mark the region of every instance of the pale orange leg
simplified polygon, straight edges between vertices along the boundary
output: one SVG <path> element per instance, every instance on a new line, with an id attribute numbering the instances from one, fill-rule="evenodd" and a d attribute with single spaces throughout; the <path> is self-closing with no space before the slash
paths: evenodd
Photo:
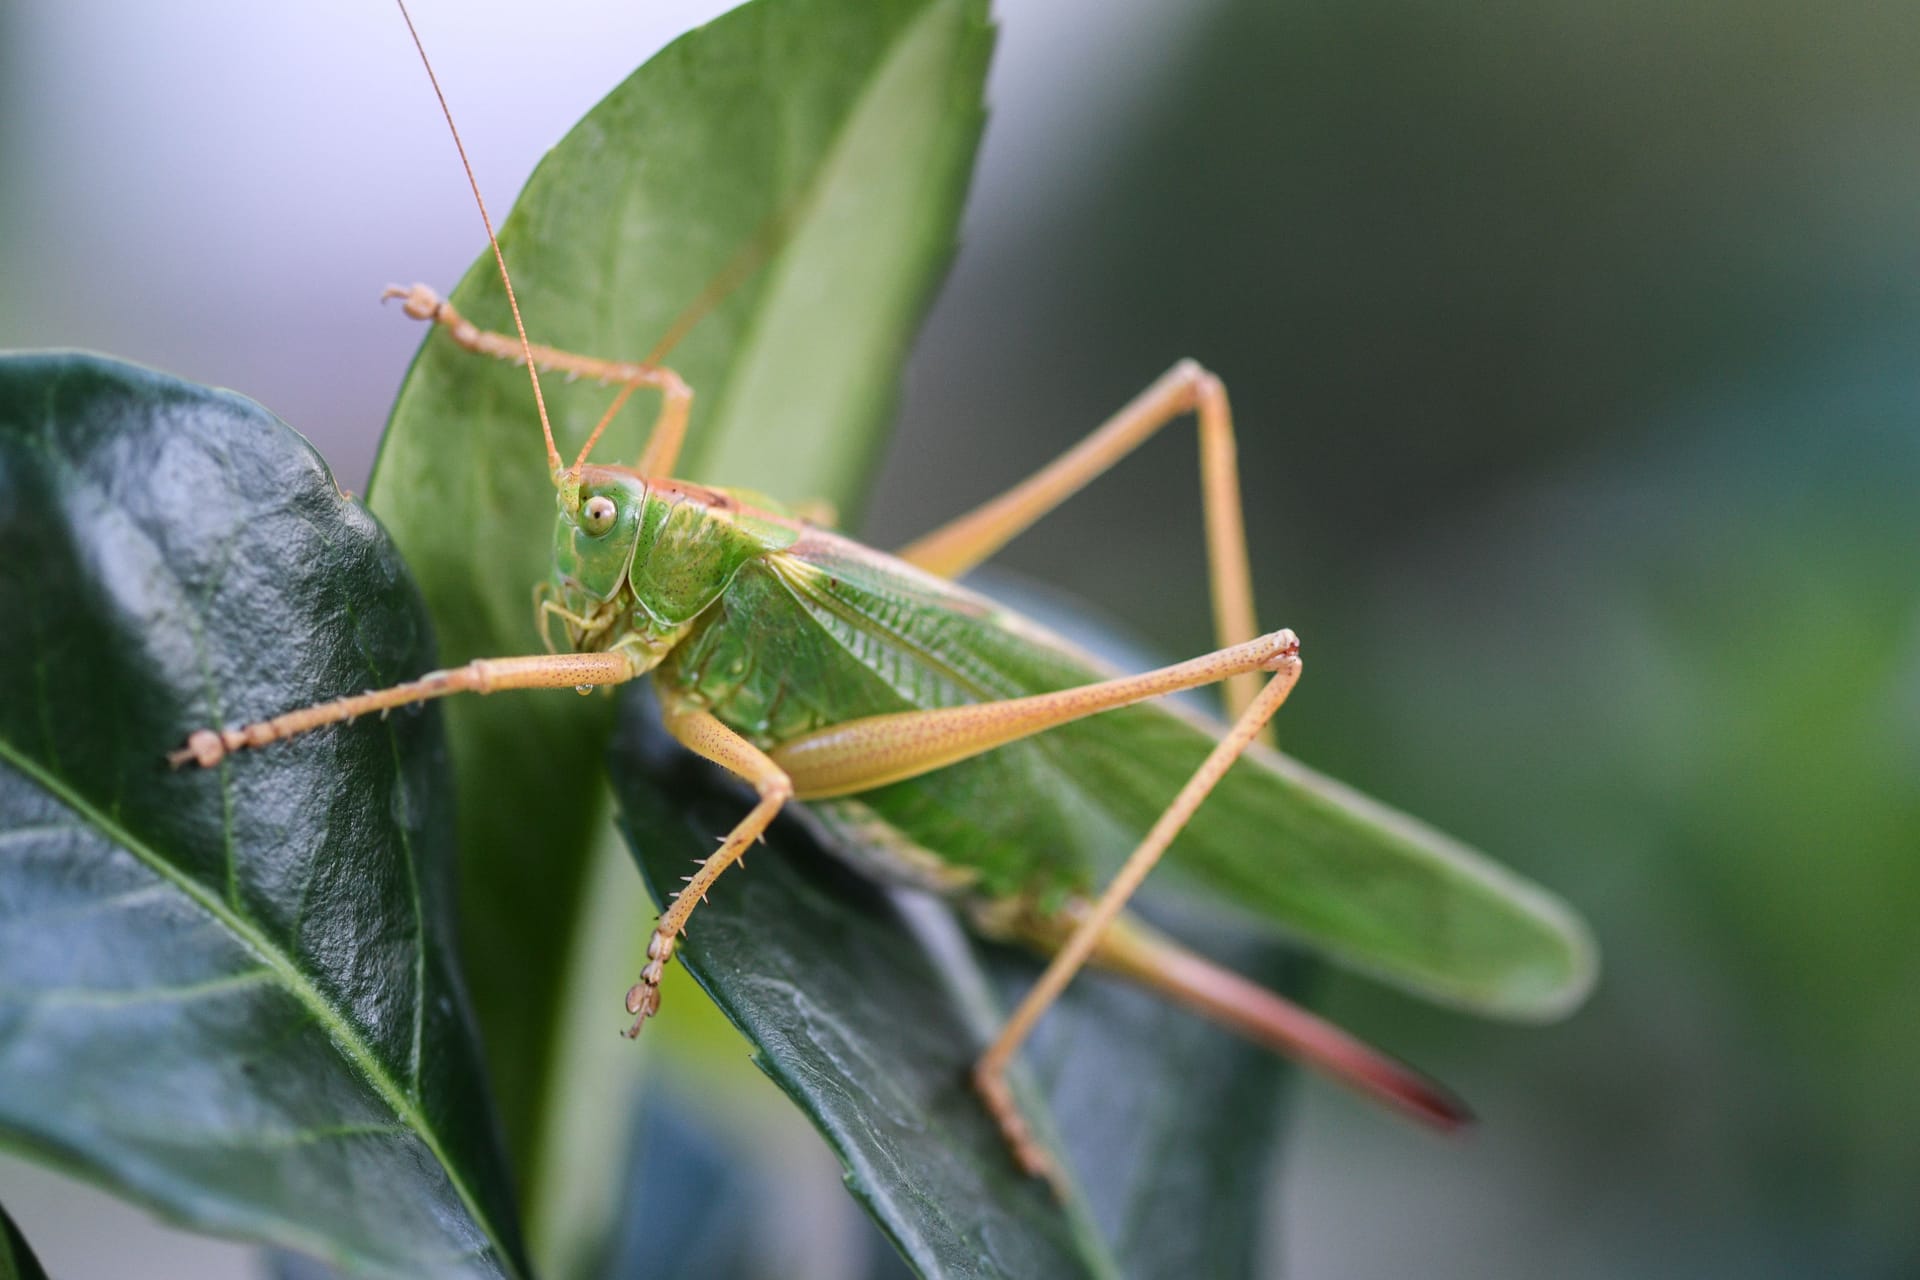
<path id="1" fill-rule="evenodd" d="M 820 799 L 856 793 L 923 774 L 1070 721 L 1173 692 L 1227 680 L 1247 672 L 1296 670 L 1298 642 L 1292 631 L 1284 630 L 1148 673 L 1017 699 L 872 716 L 845 722 L 781 744 L 771 752 L 771 759 L 792 778 L 800 800 Z"/>
<path id="2" fill-rule="evenodd" d="M 656 387 L 662 394 L 661 409 L 636 467 L 644 476 L 669 476 L 683 446 L 693 393 L 679 375 L 669 368 L 649 363 L 622 362 L 581 355 L 534 343 L 531 347 L 536 366 L 623 387 L 590 436 L 575 463 L 577 467 L 635 388 Z M 514 363 L 525 362 L 519 337 L 479 329 L 427 285 L 417 284 L 409 288 L 389 286 L 382 297 L 404 299 L 404 311 L 415 319 L 431 321 L 445 328 L 453 340 L 464 349 Z"/>
<path id="3" fill-rule="evenodd" d="M 637 983 L 627 992 L 626 1007 L 635 1019 L 627 1035 L 634 1038 L 660 1006 L 660 982 L 689 916 L 720 875 L 743 856 L 747 848 L 758 839 L 795 791 L 790 778 L 768 756 L 707 712 L 686 708 L 669 708 L 664 717 L 668 731 L 687 748 L 753 784 L 759 796 L 758 803 L 690 877 L 658 920 L 647 947 L 648 961 Z"/>
<path id="4" fill-rule="evenodd" d="M 1230 405 L 1221 380 L 1192 360 L 1180 362 L 1100 427 L 1053 462 L 1009 491 L 905 546 L 896 554 L 917 566 L 945 577 L 957 577 L 979 564 L 1182 414 L 1194 412 L 1199 426 L 1201 483 L 1217 643 L 1226 648 L 1258 635 Z M 1254 672 L 1228 680 L 1224 695 L 1230 715 L 1238 716 L 1251 702 L 1261 683 Z"/>
<path id="5" fill-rule="evenodd" d="M 633 678 L 636 673 L 632 660 L 618 651 L 537 655 L 476 660 L 456 669 L 432 672 L 420 679 L 299 709 L 265 720 L 219 731 L 204 729 L 192 733 L 184 747 L 168 754 L 169 764 L 176 768 L 189 764 L 212 768 L 233 751 L 265 745 L 363 715 L 462 692 L 487 693 L 505 689 L 582 687 L 617 684 Z"/>
<path id="6" fill-rule="evenodd" d="M 1024 1170 L 1036 1176 L 1056 1176 L 1052 1159 L 1031 1133 L 1007 1084 L 1006 1073 L 1015 1053 L 1038 1021 L 1088 960 L 1124 906 L 1205 799 L 1291 692 L 1301 670 L 1296 650 L 1285 655 L 1273 669 L 1274 673 L 1171 803 L 1102 894 L 1075 927 L 974 1069 L 974 1082 Z"/>

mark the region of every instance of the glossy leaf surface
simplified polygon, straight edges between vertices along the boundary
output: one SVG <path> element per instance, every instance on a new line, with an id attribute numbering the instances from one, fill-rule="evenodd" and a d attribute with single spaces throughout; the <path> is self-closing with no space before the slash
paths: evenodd
<path id="1" fill-rule="evenodd" d="M 416 674 L 431 663 L 431 631 L 400 558 L 372 519 L 341 492 L 308 444 L 251 401 L 92 356 L 29 356 L 0 360 L 0 874 L 0 1138 L 196 1227 L 284 1244 L 371 1274 L 501 1276 L 521 1271 L 517 1227 L 452 946 L 448 787 L 436 716 L 416 713 L 364 721 L 234 757 L 213 770 L 169 770 L 164 757 L 196 727 L 262 718 L 300 705 Z"/>

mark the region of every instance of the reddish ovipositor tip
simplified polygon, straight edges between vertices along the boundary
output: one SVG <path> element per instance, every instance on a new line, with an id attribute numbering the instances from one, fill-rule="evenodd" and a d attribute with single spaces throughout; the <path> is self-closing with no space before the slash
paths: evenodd
<path id="1" fill-rule="evenodd" d="M 1454 1133 L 1475 1123 L 1475 1116 L 1467 1104 L 1449 1089 L 1411 1067 L 1376 1051 L 1368 1051 L 1369 1062 L 1353 1064 L 1352 1073 L 1343 1077 L 1353 1086 L 1438 1131 Z"/>

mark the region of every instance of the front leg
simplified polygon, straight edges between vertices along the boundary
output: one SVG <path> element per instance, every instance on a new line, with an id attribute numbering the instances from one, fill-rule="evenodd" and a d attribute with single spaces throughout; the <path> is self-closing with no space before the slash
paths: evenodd
<path id="1" fill-rule="evenodd" d="M 689 916 L 719 876 L 758 839 L 795 791 L 789 776 L 765 754 L 705 710 L 669 709 L 664 716 L 667 730 L 684 746 L 753 784 L 760 801 L 688 879 L 659 919 L 647 947 L 648 962 L 636 984 L 627 992 L 626 1009 L 635 1019 L 627 1035 L 636 1038 L 648 1017 L 657 1012 L 661 1000 L 659 985 Z"/>
<path id="2" fill-rule="evenodd" d="M 417 284 L 410 287 L 388 286 L 383 299 L 400 298 L 407 316 L 439 325 L 462 349 L 512 363 L 523 363 L 529 351 L 538 369 L 619 385 L 621 389 L 591 433 L 574 464 L 576 470 L 635 389 L 643 387 L 658 388 L 662 397 L 660 410 L 637 467 L 644 476 L 666 476 L 672 473 L 684 440 L 693 392 L 674 370 L 653 363 L 609 360 L 530 343 L 524 350 L 517 336 L 480 330 L 426 284 Z"/>

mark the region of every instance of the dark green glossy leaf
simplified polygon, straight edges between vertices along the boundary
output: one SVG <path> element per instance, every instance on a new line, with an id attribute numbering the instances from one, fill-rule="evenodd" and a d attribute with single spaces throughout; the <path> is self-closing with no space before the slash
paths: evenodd
<path id="1" fill-rule="evenodd" d="M 0 879 L 0 1136 L 41 1157 L 127 1194 L 190 1226 L 281 1243 L 368 1273 L 494 1276 L 519 1272 L 520 1244 L 452 948 L 448 790 L 436 716 L 417 713 L 361 722 L 233 758 L 215 770 L 168 770 L 163 756 L 197 726 L 246 720 L 416 674 L 430 664 L 431 636 L 416 593 L 392 545 L 302 439 L 252 402 L 91 356 L 30 356 L 0 360 Z"/>
<path id="2" fill-rule="evenodd" d="M 0 1280 L 46 1280 L 46 1272 L 32 1252 L 20 1230 L 2 1206 L 0 1206 Z"/>
<path id="3" fill-rule="evenodd" d="M 1074 1171 L 1077 1193 L 1064 1207 L 1042 1185 L 1020 1175 L 965 1075 L 1003 1016 L 1003 1001 L 1038 975 L 1032 959 L 970 942 L 937 903 L 888 895 L 831 859 L 797 821 L 782 820 L 769 835 L 773 849 L 725 877 L 697 913 L 679 957 L 757 1047 L 760 1066 L 807 1112 L 846 1165 L 849 1186 L 921 1274 L 933 1276 L 1114 1275 L 1149 1278 L 1251 1275 L 1278 1118 L 1276 1090 L 1284 1065 L 1188 1015 L 1100 977 L 1080 983 L 1044 1023 L 1025 1056 L 1047 1102 L 1028 1111 L 1057 1141 Z M 678 748 L 653 725 L 642 695 L 624 718 L 613 771 L 630 841 L 653 887 L 670 886 L 748 807 L 743 791 Z M 1290 977 L 1272 948 L 1248 944 L 1227 956 L 1270 982 Z M 670 1008 L 649 1035 L 672 1035 Z"/>
<path id="4" fill-rule="evenodd" d="M 671 357 L 697 394 L 682 475 L 851 507 L 874 458 L 913 327 L 953 247 L 957 217 L 983 116 L 980 93 L 991 40 L 984 0 L 760 0 L 678 40 L 611 94 L 541 163 L 501 233 L 532 336 L 543 343 L 603 356 L 641 358 L 757 235 L 779 225 L 782 250 L 704 320 Z M 605 809 L 600 757 L 610 710 L 600 701 L 534 696 L 467 702 L 448 708 L 460 784 L 466 954 L 516 1162 L 535 1187 L 551 1099 L 573 1093 L 553 1080 L 572 1066 L 555 1028 L 570 936 L 580 927 L 588 856 Z M 528 593 L 549 571 L 553 502 L 525 371 L 469 356 L 434 334 L 408 377 L 383 444 L 370 497 L 421 581 L 448 663 L 537 648 Z M 550 378 L 546 389 L 563 450 L 577 445 L 611 398 L 609 391 Z M 483 254 L 452 296 L 468 315 L 488 327 L 511 328 L 491 256 Z M 603 445 L 602 457 L 632 459 L 652 408 L 643 394 Z"/>

